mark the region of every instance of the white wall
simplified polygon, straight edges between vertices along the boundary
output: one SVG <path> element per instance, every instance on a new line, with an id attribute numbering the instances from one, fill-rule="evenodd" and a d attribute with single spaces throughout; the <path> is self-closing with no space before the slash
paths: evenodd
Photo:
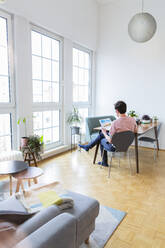
<path id="1" fill-rule="evenodd" d="M 116 0 L 107 5 L 103 5 L 100 10 L 100 16 L 99 39 L 97 54 L 97 75 L 96 98 L 96 114 L 114 114 L 113 104 L 118 100 L 122 99 L 128 103 L 128 110 L 136 110 L 139 115 L 148 114 L 151 116 L 155 115 L 158 116 L 161 122 L 165 123 L 165 112 L 164 108 L 165 84 L 165 27 L 164 29 L 165 18 L 164 14 L 165 4 L 164 0 L 145 0 L 145 10 L 153 15 L 157 21 L 157 31 L 153 39 L 148 42 L 142 44 L 134 42 L 128 37 L 128 23 L 133 15 L 140 11 L 140 5 L 139 1 L 125 0 Z M 161 148 L 165 149 L 165 128 L 163 124 L 160 137 Z"/>

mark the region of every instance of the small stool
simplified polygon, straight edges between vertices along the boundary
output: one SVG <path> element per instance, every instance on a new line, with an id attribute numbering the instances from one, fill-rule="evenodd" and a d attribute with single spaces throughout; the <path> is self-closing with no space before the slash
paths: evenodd
<path id="1" fill-rule="evenodd" d="M 38 167 L 34 152 L 31 151 L 30 147 L 27 146 L 22 148 L 24 151 L 24 162 L 28 162 L 29 166 L 31 166 L 31 162 L 33 162 L 36 168 L 37 167 Z M 37 184 L 37 180 L 38 179 L 34 178 L 34 183 Z"/>
<path id="2" fill-rule="evenodd" d="M 28 185 L 30 188 L 31 184 L 30 179 L 35 179 L 43 174 L 43 170 L 39 168 L 35 167 L 28 167 L 28 169 L 23 171 L 19 173 L 12 174 L 12 175 L 16 180 L 17 178 L 17 182 L 16 193 L 19 192 L 20 186 L 21 186 L 23 192 L 25 192 L 23 182 L 23 180 L 28 180 Z"/>

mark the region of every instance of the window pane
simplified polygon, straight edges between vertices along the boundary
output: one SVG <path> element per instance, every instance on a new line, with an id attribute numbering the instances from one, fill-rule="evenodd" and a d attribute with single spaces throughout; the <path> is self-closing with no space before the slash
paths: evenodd
<path id="1" fill-rule="evenodd" d="M 53 60 L 52 65 L 52 81 L 59 82 L 59 62 L 54 62 Z"/>
<path id="2" fill-rule="evenodd" d="M 73 48 L 73 102 L 88 102 L 89 100 L 90 78 L 90 54 L 81 50 Z"/>
<path id="3" fill-rule="evenodd" d="M 8 52 L 6 48 L 7 47 L 0 47 L 0 75 L 8 75 Z"/>
<path id="4" fill-rule="evenodd" d="M 51 127 L 52 126 L 51 117 L 51 111 L 44 111 L 43 114 L 43 127 L 46 128 Z"/>
<path id="5" fill-rule="evenodd" d="M 53 111 L 53 126 L 59 126 L 59 111 Z"/>
<path id="6" fill-rule="evenodd" d="M 44 129 L 43 131 L 43 135 L 44 143 L 47 144 L 52 142 L 51 129 L 50 128 L 48 129 Z"/>
<path id="7" fill-rule="evenodd" d="M 0 102 L 9 102 L 9 86 L 8 77 L 0 77 Z"/>
<path id="8" fill-rule="evenodd" d="M 78 65 L 78 50 L 73 48 L 73 65 L 79 66 Z"/>
<path id="9" fill-rule="evenodd" d="M 51 39 L 49 37 L 42 35 L 42 56 L 47 58 L 51 59 Z"/>
<path id="10" fill-rule="evenodd" d="M 84 69 L 79 69 L 79 82 L 80 84 L 84 83 Z"/>
<path id="11" fill-rule="evenodd" d="M 33 115 L 33 128 L 34 130 L 38 129 L 42 129 L 42 112 L 34 112 Z"/>
<path id="12" fill-rule="evenodd" d="M 43 80 L 51 81 L 51 60 L 45 59 L 41 60 L 43 61 L 43 65 L 42 63 L 43 69 Z"/>
<path id="13" fill-rule="evenodd" d="M 90 58 L 88 53 L 85 53 L 84 56 L 84 61 L 85 59 L 84 63 L 84 67 L 88 69 L 89 67 L 90 62 L 89 64 Z"/>
<path id="14" fill-rule="evenodd" d="M 77 67 L 73 67 L 73 81 L 75 84 L 79 82 L 79 76 L 78 78 L 79 73 L 79 69 Z"/>
<path id="15" fill-rule="evenodd" d="M 52 101 L 55 102 L 59 102 L 59 84 L 57 83 L 52 83 Z"/>
<path id="16" fill-rule="evenodd" d="M 33 75 L 33 79 L 40 79 L 41 81 L 41 58 L 36 56 L 32 56 L 32 63 Z"/>
<path id="17" fill-rule="evenodd" d="M 73 100 L 74 102 L 78 102 L 79 100 L 79 86 L 74 85 L 73 88 Z"/>
<path id="18" fill-rule="evenodd" d="M 32 53 L 38 54 L 37 55 L 32 55 L 32 59 L 33 81 L 33 101 L 34 103 L 39 102 L 43 102 L 47 103 L 54 102 L 59 102 L 59 88 L 60 76 L 59 59 L 60 41 L 58 41 L 42 34 L 40 34 L 34 31 L 32 31 Z M 37 48 L 37 42 L 41 44 L 41 45 L 38 52 Z M 38 82 L 41 80 L 41 83 Z M 55 84 L 55 82 L 57 83 L 59 84 Z M 34 46 L 33 44 L 34 41 Z"/>
<path id="19" fill-rule="evenodd" d="M 43 82 L 43 102 L 51 102 L 52 101 L 52 97 L 51 96 L 52 92 L 51 83 L 49 82 Z"/>
<path id="20" fill-rule="evenodd" d="M 79 101 L 82 102 L 87 102 L 88 100 L 88 86 L 79 86 Z"/>
<path id="21" fill-rule="evenodd" d="M 7 45 L 7 34 L 6 36 L 7 32 L 6 23 L 6 19 L 5 18 L 1 18 L 0 16 L 0 46 L 2 46 L 6 47 Z"/>
<path id="22" fill-rule="evenodd" d="M 35 130 L 34 133 L 35 134 L 41 137 L 42 136 L 43 136 L 42 130 Z"/>
<path id="23" fill-rule="evenodd" d="M 52 128 L 53 136 L 53 140 L 51 141 L 55 142 L 59 141 L 59 127 L 55 127 L 57 128 Z"/>
<path id="24" fill-rule="evenodd" d="M 11 149 L 11 136 L 3 136 L 5 137 L 0 137 L 0 152 L 6 151 L 10 151 Z"/>
<path id="25" fill-rule="evenodd" d="M 60 46 L 59 41 L 57 41 L 53 39 L 52 40 L 52 59 L 54 59 L 59 61 L 59 46 L 60 48 L 59 44 Z"/>
<path id="26" fill-rule="evenodd" d="M 10 127 L 10 114 L 0 114 L 0 136 L 5 135 L 10 135 L 11 132 Z"/>
<path id="27" fill-rule="evenodd" d="M 4 151 L 8 151 L 11 150 L 11 127 L 10 114 L 0 114 L 0 152 Z"/>
<path id="28" fill-rule="evenodd" d="M 36 32 L 32 31 L 32 54 L 41 56 L 41 34 L 40 34 Z"/>
<path id="29" fill-rule="evenodd" d="M 85 65 L 85 64 L 84 61 L 85 63 L 84 58 L 84 52 L 83 51 L 79 51 L 79 65 L 80 67 L 84 67 Z"/>
<path id="30" fill-rule="evenodd" d="M 88 70 L 84 70 L 84 83 L 88 84 L 89 82 L 89 71 Z"/>
<path id="31" fill-rule="evenodd" d="M 36 102 L 42 102 L 42 81 L 33 80 L 33 101 Z"/>

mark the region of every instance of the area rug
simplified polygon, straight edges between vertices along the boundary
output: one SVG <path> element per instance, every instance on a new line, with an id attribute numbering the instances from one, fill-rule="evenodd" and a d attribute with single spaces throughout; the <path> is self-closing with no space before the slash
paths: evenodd
<path id="1" fill-rule="evenodd" d="M 93 233 L 90 236 L 90 241 L 88 245 L 84 244 L 81 245 L 80 248 L 103 248 L 113 233 L 125 216 L 126 214 L 126 212 L 125 212 L 107 207 L 101 205 L 98 217 L 96 219 L 95 229 Z"/>

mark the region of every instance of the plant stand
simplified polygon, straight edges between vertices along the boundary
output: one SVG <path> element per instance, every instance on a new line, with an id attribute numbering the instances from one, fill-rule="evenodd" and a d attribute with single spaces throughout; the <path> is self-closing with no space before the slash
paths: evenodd
<path id="1" fill-rule="evenodd" d="M 71 128 L 71 153 L 74 147 L 75 149 L 75 143 L 76 145 L 75 139 L 76 135 L 79 135 L 79 142 L 77 143 L 81 144 L 81 136 L 80 127 L 73 126 L 69 127 Z M 74 139 L 74 143 L 72 142 Z M 81 152 L 81 149 L 80 150 Z"/>
<path id="2" fill-rule="evenodd" d="M 36 168 L 37 167 L 38 167 L 36 159 L 34 154 L 28 146 L 27 147 L 23 147 L 24 151 L 24 162 L 28 162 L 30 168 L 31 165 L 31 162 L 33 162 Z M 37 183 L 37 179 L 35 178 L 33 179 L 35 184 Z"/>

